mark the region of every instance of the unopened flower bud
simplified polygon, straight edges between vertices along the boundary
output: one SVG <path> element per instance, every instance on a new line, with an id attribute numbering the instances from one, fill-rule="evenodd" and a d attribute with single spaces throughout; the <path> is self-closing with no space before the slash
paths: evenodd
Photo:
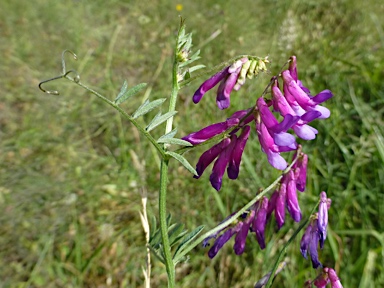
<path id="1" fill-rule="evenodd" d="M 255 70 L 257 63 L 257 61 L 255 60 L 251 60 L 250 62 L 250 66 L 247 73 L 247 77 L 248 79 L 252 79 L 255 74 Z"/>
<path id="2" fill-rule="evenodd" d="M 184 49 L 180 51 L 177 54 L 177 61 L 180 62 L 186 62 L 188 59 L 189 53 L 190 52 Z"/>
<path id="3" fill-rule="evenodd" d="M 258 70 L 261 71 L 267 71 L 267 69 L 266 65 L 263 60 L 260 59 L 258 62 Z"/>

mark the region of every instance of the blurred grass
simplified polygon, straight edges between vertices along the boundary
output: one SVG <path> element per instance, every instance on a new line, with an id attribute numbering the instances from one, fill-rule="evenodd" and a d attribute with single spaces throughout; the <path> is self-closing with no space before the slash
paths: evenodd
<path id="1" fill-rule="evenodd" d="M 140 202 L 139 187 L 145 184 L 149 193 L 149 213 L 157 215 L 157 183 L 159 179 L 156 156 L 131 126 L 123 121 L 118 114 L 87 93 L 65 82 L 54 82 L 45 88 L 60 90 L 61 96 L 43 95 L 37 88 L 39 81 L 60 73 L 60 52 L 65 49 L 73 49 L 79 56 L 78 62 L 68 59 L 67 66 L 78 70 L 83 81 L 110 98 L 114 97 L 125 79 L 131 85 L 150 81 L 153 98 L 169 96 L 171 55 L 180 12 L 187 20 L 187 30 L 194 32 L 194 46 L 202 50 L 202 63 L 212 66 L 238 54 L 271 55 L 273 72 L 293 53 L 298 57 L 299 77 L 314 93 L 329 88 L 336 96 L 325 105 L 333 111 L 330 119 L 314 123 L 319 132 L 316 140 L 305 144 L 304 149 L 311 157 L 307 192 L 299 195 L 304 214 L 310 211 L 320 191 L 325 190 L 332 199 L 329 240 L 320 255 L 324 263 L 337 269 L 345 287 L 384 287 L 384 149 L 383 130 L 384 96 L 384 21 L 382 17 L 384 5 L 373 0 L 331 1 L 222 1 L 109 1 L 107 6 L 101 1 L 7 1 L 2 2 L 0 13 L 1 90 L 0 95 L 0 205 L 3 212 L 0 216 L 0 287 L 142 287 L 143 279 L 141 269 L 145 261 L 144 237 L 139 218 Z M 239 181 L 224 180 L 223 188 L 218 197 L 208 183 L 208 174 L 197 181 L 175 163 L 171 164 L 169 211 L 190 229 L 202 224 L 211 227 L 242 205 L 262 186 L 267 185 L 275 174 L 268 166 L 253 134 L 246 149 Z M 290 221 L 276 234 L 274 222 L 268 226 L 267 248 L 261 252 L 253 238 L 248 240 L 246 251 L 241 257 L 235 256 L 229 243 L 212 262 L 203 248 L 195 248 L 188 263 L 177 266 L 179 287 L 250 287 L 269 270 L 282 244 L 297 226 Z M 201 106 L 191 105 L 191 95 L 199 83 L 194 83 L 181 91 L 176 121 L 180 136 L 226 117 L 214 107 L 213 93 L 205 97 Z M 287 251 L 287 266 L 276 280 L 275 287 L 297 287 L 316 274 L 298 252 L 299 241 Z M 233 98 L 229 113 L 252 105 L 270 77 L 265 74 L 257 80 L 249 81 Z M 155 261 L 153 269 L 153 287 L 164 287 L 166 281 L 163 267 Z M 146 169 L 145 183 L 131 164 L 130 150 L 135 150 Z M 194 151 L 186 155 L 193 162 L 202 151 Z M 139 96 L 130 105 L 137 107 L 143 99 Z M 176 4 L 183 4 L 182 12 L 176 11 Z M 159 77 L 153 77 L 157 68 L 160 72 Z M 209 39 L 215 33 L 219 33 L 215 39 Z"/>

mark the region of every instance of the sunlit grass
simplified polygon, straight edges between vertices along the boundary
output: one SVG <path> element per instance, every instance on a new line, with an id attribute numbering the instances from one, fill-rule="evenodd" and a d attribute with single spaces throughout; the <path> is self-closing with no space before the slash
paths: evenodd
<path id="1" fill-rule="evenodd" d="M 0 217 L 0 287 L 94 287 L 104 285 L 115 287 L 142 287 L 143 279 L 141 267 L 145 265 L 145 240 L 140 221 L 140 185 L 145 185 L 149 194 L 149 214 L 157 216 L 158 161 L 146 142 L 115 112 L 87 93 L 64 81 L 51 83 L 45 88 L 60 90 L 61 96 L 42 94 L 37 87 L 39 81 L 60 74 L 60 56 L 63 49 L 71 49 L 79 55 L 77 63 L 68 57 L 67 65 L 81 73 L 81 80 L 112 99 L 126 79 L 131 86 L 143 82 L 150 82 L 151 97 L 157 98 L 169 96 L 172 45 L 181 13 L 187 20 L 187 29 L 194 33 L 194 48 L 200 48 L 204 64 L 212 66 L 238 54 L 249 53 L 261 56 L 271 55 L 273 72 L 277 71 L 290 55 L 297 54 L 300 79 L 314 92 L 329 88 L 336 96 L 325 105 L 332 111 L 332 118 L 314 123 L 319 131 L 317 139 L 303 146 L 310 159 L 308 190 L 299 197 L 303 213 L 309 213 L 321 190 L 325 190 L 332 199 L 329 240 L 321 254 L 324 263 L 337 269 L 345 287 L 380 287 L 384 285 L 384 223 L 384 156 L 383 152 L 384 74 L 384 22 L 381 17 L 384 7 L 376 1 L 294 1 L 278 2 L 250 1 L 207 1 L 203 3 L 170 1 L 166 3 L 135 1 L 128 4 L 123 1 L 87 1 L 51 2 L 5 1 L 0 12 L 1 90 L 0 97 L 0 206 L 3 212 Z M 242 205 L 277 174 L 270 168 L 253 135 L 247 145 L 238 182 L 224 179 L 223 190 L 218 194 L 209 186 L 207 173 L 198 181 L 186 171 L 171 162 L 169 212 L 190 230 L 201 224 L 211 227 Z M 270 269 L 279 250 L 297 225 L 290 221 L 278 233 L 273 222 L 267 228 L 268 247 L 262 252 L 254 239 L 248 239 L 246 251 L 242 257 L 235 256 L 229 243 L 214 260 L 209 260 L 202 246 L 193 250 L 188 262 L 177 267 L 179 287 L 250 287 Z M 194 83 L 181 91 L 176 123 L 180 137 L 210 123 L 224 120 L 226 116 L 215 108 L 214 93 L 206 94 L 203 105 L 192 105 L 190 96 L 199 84 Z M 287 266 L 277 278 L 276 287 L 298 287 L 317 274 L 300 255 L 299 241 L 288 249 Z M 232 98 L 231 112 L 251 106 L 271 76 L 263 75 L 256 80 L 249 81 Z M 162 287 L 166 284 L 165 268 L 154 260 L 152 287 Z M 130 150 L 134 150 L 145 168 L 145 184 L 132 164 Z M 144 92 L 123 107 L 132 112 L 143 100 Z M 193 164 L 202 150 L 185 154 Z"/>

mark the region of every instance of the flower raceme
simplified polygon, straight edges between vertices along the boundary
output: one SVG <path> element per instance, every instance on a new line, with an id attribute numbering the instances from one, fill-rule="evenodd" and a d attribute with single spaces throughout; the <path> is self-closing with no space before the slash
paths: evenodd
<path id="1" fill-rule="evenodd" d="M 304 140 L 313 140 L 319 131 L 307 124 L 316 119 L 323 119 L 329 117 L 330 113 L 328 109 L 318 104 L 320 104 L 333 96 L 329 90 L 325 90 L 312 97 L 308 88 L 303 86 L 297 75 L 296 57 L 292 55 L 289 68 L 281 73 L 283 82 L 283 92 L 279 87 L 278 77 L 273 77 L 271 85 L 271 101 L 267 101 L 262 97 L 257 99 L 255 107 L 235 112 L 226 121 L 212 124 L 196 132 L 190 134 L 182 138 L 194 145 L 200 144 L 218 135 L 223 135 L 227 130 L 231 129 L 224 140 L 209 149 L 201 155 L 196 166 L 196 170 L 199 178 L 210 164 L 214 162 L 214 166 L 210 178 L 211 185 L 218 191 L 221 189 L 223 176 L 226 169 L 229 179 L 238 179 L 241 157 L 250 133 L 249 123 L 254 122 L 262 152 L 266 153 L 268 161 L 272 167 L 281 170 L 287 169 L 288 164 L 280 153 L 297 150 L 298 145 L 293 134 L 288 133 L 291 129 L 300 138 Z M 242 58 L 205 81 L 194 94 L 193 99 L 194 103 L 198 103 L 206 92 L 220 83 L 216 98 L 219 109 L 226 109 L 230 103 L 229 97 L 232 90 L 240 88 L 244 83 L 246 77 L 251 78 L 260 71 L 266 70 L 265 65 L 266 60 L 250 60 L 246 58 Z M 296 167 L 295 183 L 299 191 L 304 191 L 305 187 L 306 169 L 300 169 Z M 278 112 L 283 119 L 279 122 L 270 108 L 272 107 L 274 112 Z M 300 160 L 303 166 L 307 166 L 307 158 Z M 241 135 L 237 137 L 236 133 L 241 130 Z"/>
<path id="2" fill-rule="evenodd" d="M 262 249 L 266 248 L 265 247 L 265 239 L 264 234 L 267 221 L 266 217 L 268 204 L 268 198 L 264 197 L 259 201 L 246 213 L 242 217 L 242 221 L 240 220 L 224 229 L 225 230 L 220 236 L 216 235 L 218 234 L 210 236 L 203 241 L 203 246 L 207 246 L 209 245 L 208 241 L 213 238 L 216 239 L 214 243 L 208 252 L 208 256 L 211 258 L 215 257 L 219 251 L 224 245 L 227 242 L 236 234 L 235 241 L 233 248 L 236 255 L 240 255 L 244 252 L 245 248 L 246 239 L 250 231 L 251 232 L 255 232 L 257 241 Z"/>
<path id="3" fill-rule="evenodd" d="M 285 221 L 285 211 L 286 207 L 293 220 L 300 223 L 302 216 L 298 201 L 296 190 L 299 188 L 296 169 L 304 169 L 300 164 L 292 166 L 292 170 L 285 174 L 280 182 L 279 187 L 272 195 L 270 199 L 264 196 L 262 199 L 255 203 L 248 213 L 241 219 L 237 220 L 236 224 L 220 231 L 226 230 L 218 237 L 217 237 L 219 233 L 210 236 L 204 240 L 204 246 L 208 246 L 208 241 L 213 238 L 217 239 L 208 253 L 209 258 L 213 258 L 224 245 L 224 244 L 230 240 L 232 236 L 236 235 L 234 247 L 235 254 L 239 255 L 244 252 L 246 239 L 249 231 L 255 232 L 257 240 L 261 249 L 266 248 L 265 239 L 265 229 L 266 225 L 269 220 L 272 213 L 274 210 L 277 225 L 279 230 L 284 225 Z M 305 158 L 305 155 L 299 155 L 299 157 Z"/>
<path id="4" fill-rule="evenodd" d="M 234 235 L 235 237 L 233 249 L 238 256 L 245 251 L 246 238 L 253 231 L 261 249 L 265 249 L 265 227 L 274 212 L 278 229 L 285 224 L 286 209 L 295 222 L 300 222 L 302 218 L 297 191 L 303 192 L 306 187 L 308 156 L 302 152 L 302 147 L 297 143 L 294 134 L 303 140 L 313 140 L 319 132 L 309 124 L 314 120 L 327 118 L 331 115 L 328 109 L 319 105 L 334 96 L 330 90 L 325 90 L 313 97 L 310 91 L 298 78 L 296 57 L 292 55 L 288 70 L 283 71 L 278 77 L 272 77 L 270 85 L 271 99 L 267 100 L 262 97 L 258 98 L 254 107 L 233 113 L 226 121 L 212 124 L 196 132 L 190 134 L 182 138 L 194 145 L 200 144 L 219 135 L 225 137 L 219 143 L 211 147 L 200 156 L 196 166 L 197 176 L 194 178 L 199 178 L 210 164 L 214 163 L 210 177 L 211 184 L 217 191 L 221 190 L 223 177 L 226 170 L 229 179 L 238 179 L 242 155 L 250 133 L 250 123 L 254 122 L 262 152 L 266 154 L 268 161 L 272 167 L 283 171 L 288 167 L 288 163 L 280 153 L 296 151 L 291 168 L 285 172 L 275 190 L 269 198 L 265 196 L 257 202 L 245 213 L 233 223 L 215 234 L 206 238 L 203 245 L 208 246 L 211 239 L 216 239 L 208 253 L 209 258 L 215 257 L 219 251 Z M 202 84 L 193 96 L 193 103 L 199 103 L 206 92 L 219 84 L 216 100 L 218 106 L 221 110 L 230 107 L 230 95 L 233 90 L 238 90 L 245 81 L 245 77 L 252 78 L 251 71 L 259 71 L 254 66 L 263 67 L 254 60 L 242 58 L 211 77 Z M 322 249 L 327 235 L 328 213 L 331 201 L 327 196 L 325 192 L 321 192 L 320 197 L 319 212 L 312 216 L 309 224 L 301 240 L 300 249 L 303 256 L 307 259 L 307 254 L 311 256 L 312 267 L 317 268 L 322 266 L 318 256 L 318 244 Z M 325 287 L 326 283 L 331 283 L 332 287 L 342 287 L 340 282 L 334 270 L 330 268 L 324 268 L 324 273 L 313 282 L 317 287 Z M 279 113 L 280 121 L 273 112 Z M 279 79 L 283 84 L 280 90 Z M 294 133 L 289 133 L 292 129 Z"/>

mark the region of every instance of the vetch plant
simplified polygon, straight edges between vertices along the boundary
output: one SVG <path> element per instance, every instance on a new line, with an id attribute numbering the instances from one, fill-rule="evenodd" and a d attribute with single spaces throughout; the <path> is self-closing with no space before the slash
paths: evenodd
<path id="1" fill-rule="evenodd" d="M 183 19 L 177 34 L 173 58 L 172 77 L 172 85 L 169 98 L 163 98 L 155 100 L 146 99 L 141 106 L 132 111 L 128 112 L 120 106 L 144 88 L 147 84 L 141 83 L 129 89 L 126 81 L 113 101 L 82 83 L 76 70 L 66 70 L 65 54 L 70 54 L 77 59 L 73 52 L 67 50 L 62 53 L 62 74 L 40 83 L 39 88 L 48 94 L 59 95 L 58 91 L 44 90 L 43 85 L 47 82 L 60 79 L 66 79 L 85 89 L 120 112 L 122 116 L 135 126 L 140 132 L 156 149 L 161 159 L 158 201 L 159 205 L 158 221 L 148 221 L 146 210 L 146 195 L 142 195 L 143 211 L 141 215 L 144 230 L 148 233 L 146 246 L 165 266 L 168 278 L 168 287 L 175 287 L 175 268 L 178 263 L 187 259 L 187 255 L 196 245 L 210 246 L 207 250 L 209 258 L 220 257 L 220 249 L 234 236 L 234 254 L 241 255 L 244 251 L 247 237 L 252 235 L 257 241 L 261 249 L 265 249 L 269 236 L 264 234 L 266 225 L 274 213 L 278 230 L 287 222 L 285 215 L 287 210 L 292 219 L 300 224 L 281 251 L 271 271 L 256 283 L 255 287 L 270 287 L 275 276 L 286 264 L 281 260 L 287 248 L 303 229 L 307 226 L 301 242 L 301 252 L 306 259 L 308 251 L 312 261 L 313 268 L 322 269 L 318 278 L 305 284 L 323 288 L 330 282 L 332 287 L 342 287 L 334 270 L 326 267 L 322 268 L 317 251 L 318 243 L 322 249 L 327 236 L 328 211 L 331 203 L 325 192 L 321 192 L 318 213 L 304 219 L 299 204 L 298 192 L 305 192 L 308 161 L 308 156 L 303 151 L 303 140 L 313 140 L 319 132 L 308 124 L 313 120 L 330 118 L 330 111 L 321 104 L 333 96 L 331 91 L 325 90 L 313 96 L 308 88 L 299 80 L 296 57 L 292 56 L 288 62 L 288 67 L 272 77 L 262 94 L 254 99 L 254 105 L 228 115 L 225 121 L 219 121 L 181 138 L 176 138 L 177 128 L 173 124 L 173 120 L 177 113 L 176 109 L 179 89 L 206 75 L 212 75 L 200 85 L 192 97 L 193 102 L 198 105 L 204 101 L 211 101 L 211 90 L 217 86 L 216 95 L 216 104 L 223 114 L 230 105 L 230 100 L 245 83 L 246 79 L 253 79 L 261 73 L 268 71 L 269 58 L 250 55 L 239 55 L 215 67 L 197 75 L 193 75 L 195 71 L 204 68 L 204 65 L 190 66 L 199 58 L 199 51 L 192 53 L 192 35 L 185 32 L 185 27 Z M 241 160 L 251 133 L 256 133 L 261 151 L 265 154 L 272 169 L 278 169 L 282 174 L 267 187 L 263 189 L 242 208 L 234 212 L 219 224 L 203 234 L 204 224 L 187 233 L 182 223 L 171 223 L 171 217 L 167 210 L 168 165 L 173 158 L 182 165 L 197 179 L 203 179 L 203 173 L 213 163 L 209 179 L 212 186 L 219 193 L 222 187 L 225 174 L 232 180 L 236 180 L 241 172 Z M 139 124 L 138 118 L 163 105 L 168 100 L 168 109 L 163 115 L 160 111 L 145 127 Z M 209 145 L 208 149 L 202 153 L 194 168 L 184 155 L 188 150 L 197 149 L 204 145 Z M 150 288 L 150 255 L 148 251 L 144 272 L 145 286 Z M 151 133 L 153 129 L 159 128 L 165 123 L 164 134 L 156 140 Z M 294 152 L 291 162 L 287 161 L 286 152 Z"/>

